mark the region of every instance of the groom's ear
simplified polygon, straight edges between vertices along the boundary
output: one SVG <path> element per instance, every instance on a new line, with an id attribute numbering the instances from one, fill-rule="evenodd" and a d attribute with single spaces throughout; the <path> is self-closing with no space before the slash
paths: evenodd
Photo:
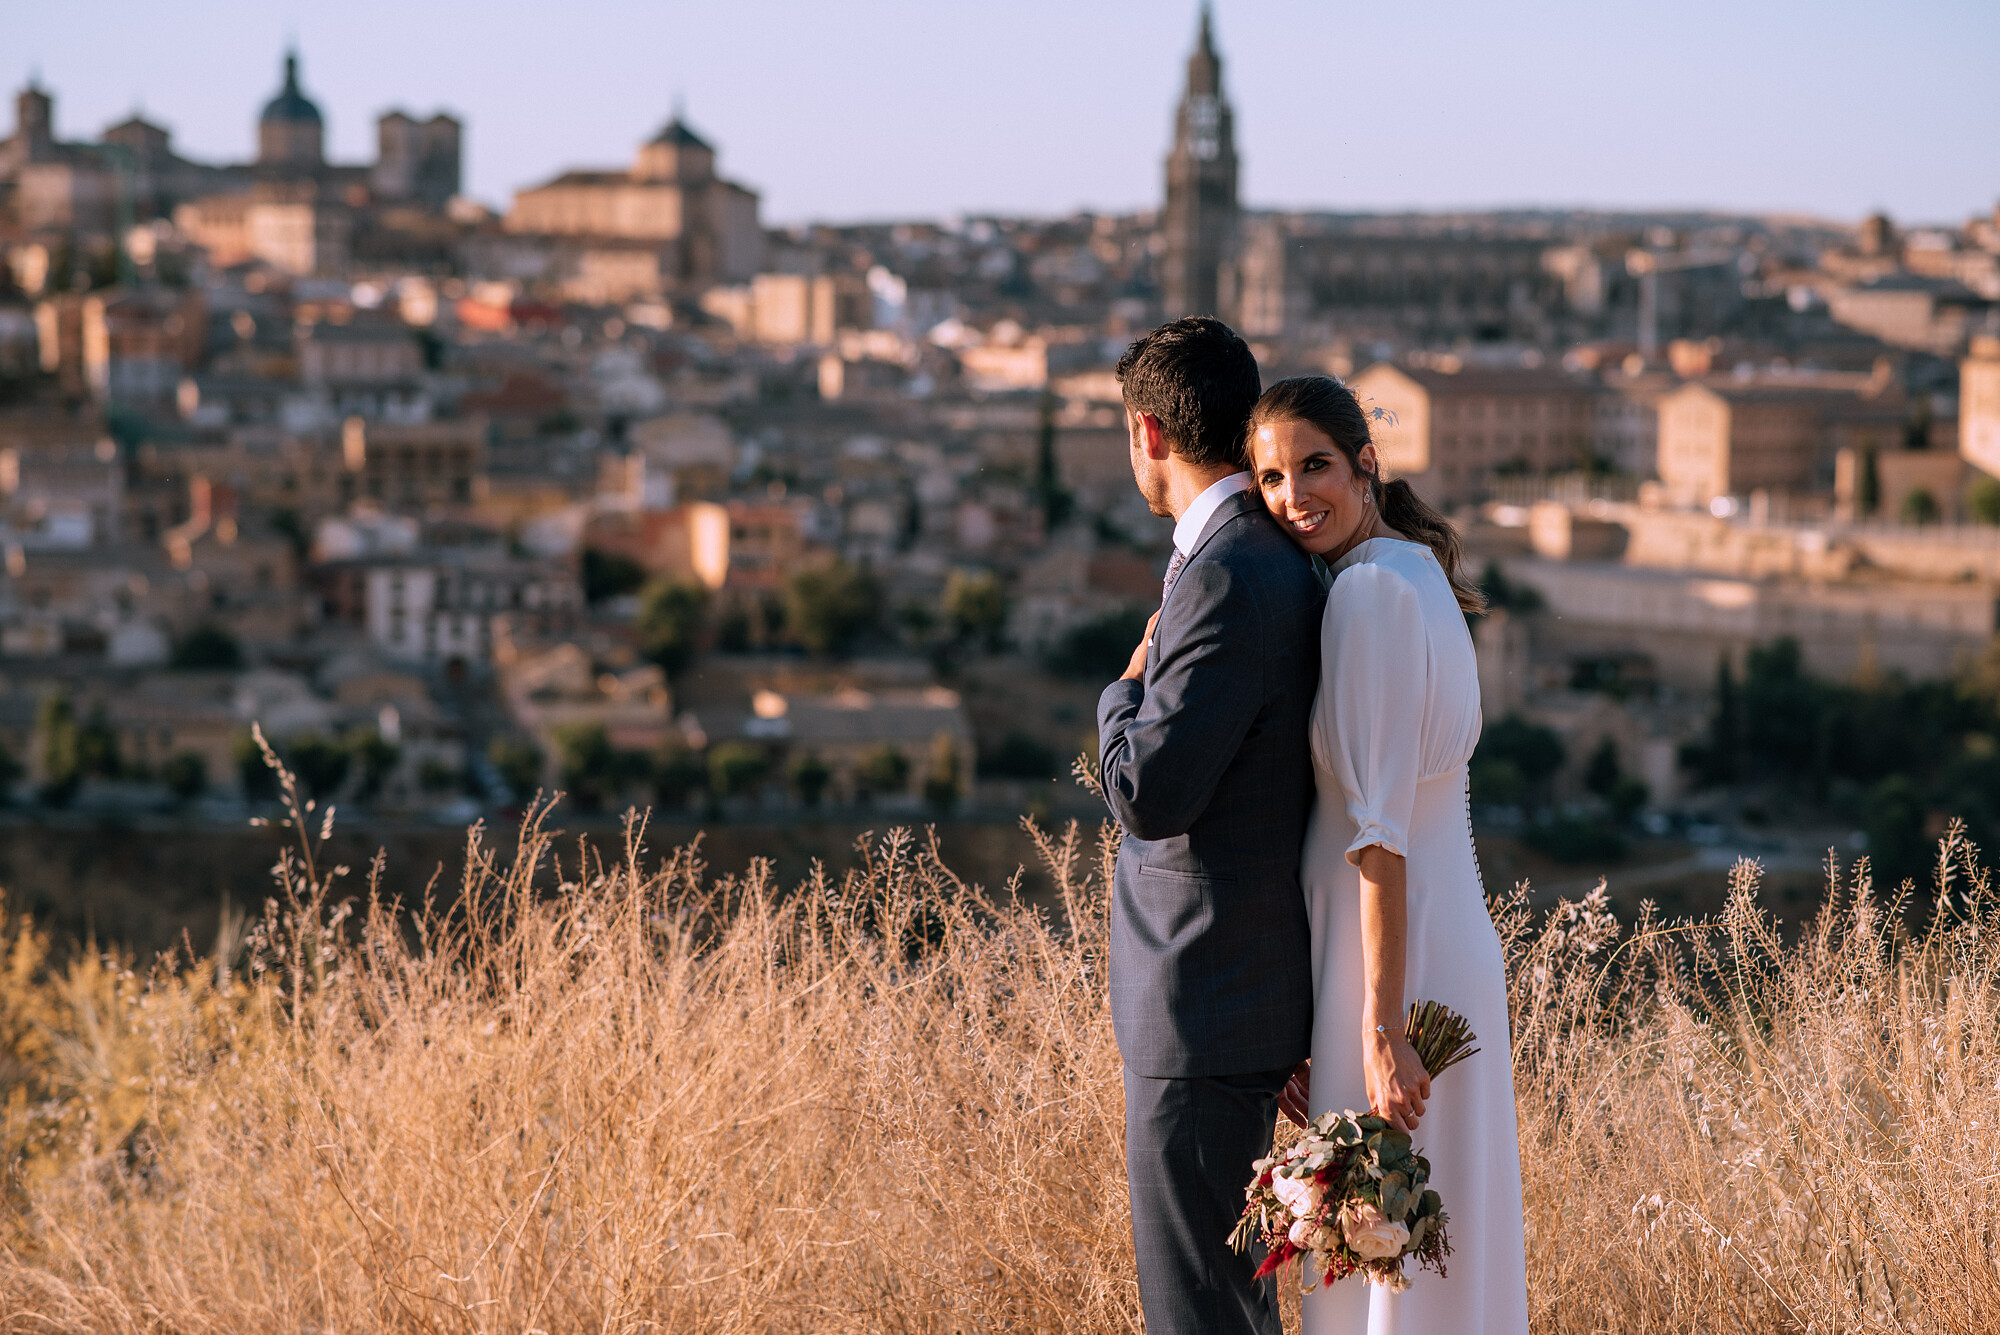
<path id="1" fill-rule="evenodd" d="M 1133 414 L 1133 436 L 1146 456 L 1156 462 L 1165 462 L 1173 450 L 1157 417 L 1150 413 L 1136 410 Z"/>

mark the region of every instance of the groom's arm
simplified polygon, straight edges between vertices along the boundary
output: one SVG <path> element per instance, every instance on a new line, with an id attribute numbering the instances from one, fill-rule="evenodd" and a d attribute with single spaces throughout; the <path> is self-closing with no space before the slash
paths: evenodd
<path id="1" fill-rule="evenodd" d="M 1264 673 L 1262 618 L 1250 583 L 1219 562 L 1197 562 L 1183 570 L 1154 638 L 1161 651 L 1146 677 L 1113 682 L 1099 698 L 1100 777 L 1111 812 L 1130 836 L 1151 842 L 1184 834 L 1205 810 L 1262 705 Z"/>

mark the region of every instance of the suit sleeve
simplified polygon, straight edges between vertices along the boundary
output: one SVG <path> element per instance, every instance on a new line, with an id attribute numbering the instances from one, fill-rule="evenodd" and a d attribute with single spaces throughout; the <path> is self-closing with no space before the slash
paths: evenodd
<path id="1" fill-rule="evenodd" d="M 1360 564 L 1344 572 L 1335 583 L 1322 619 L 1321 683 L 1313 723 L 1312 744 L 1318 764 L 1337 777 L 1357 833 L 1346 851 L 1349 862 L 1358 865 L 1360 851 L 1374 844 L 1407 857 L 1418 775 L 1429 669 L 1428 642 L 1416 590 L 1404 577 L 1378 564 Z"/>
<path id="2" fill-rule="evenodd" d="M 1183 835 L 1205 810 L 1263 704 L 1265 673 L 1263 618 L 1250 583 L 1219 562 L 1195 562 L 1184 568 L 1170 600 L 1173 625 L 1164 616 L 1155 636 L 1160 653 L 1142 682 L 1121 680 L 1106 688 L 1099 705 L 1101 779 L 1111 813 L 1131 836 L 1149 842 Z"/>

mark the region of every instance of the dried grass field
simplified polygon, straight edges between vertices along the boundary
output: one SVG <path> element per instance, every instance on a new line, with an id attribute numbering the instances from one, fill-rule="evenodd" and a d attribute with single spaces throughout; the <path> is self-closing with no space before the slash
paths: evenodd
<path id="1" fill-rule="evenodd" d="M 1106 838 L 1035 832 L 1066 909 L 1053 917 L 960 883 L 923 840 L 892 833 L 854 873 L 780 888 L 762 871 L 714 878 L 694 850 L 647 856 L 636 824 L 624 849 L 563 847 L 533 822 L 504 866 L 471 833 L 464 883 L 401 907 L 369 897 L 366 876 L 317 865 L 318 820 L 301 811 L 270 907 L 206 956 L 147 964 L 89 951 L 59 956 L 29 922 L 6 920 L 0 974 L 0 1330 L 215 1332 L 1136 1332 L 1121 1165 L 1121 1093 L 1104 989 Z M 1707 922 L 1613 921 L 1601 894 L 1532 915 L 1519 895 L 1493 904 L 1510 959 L 1534 1328 L 1539 1332 L 1990 1332 L 2000 1328 L 2000 901 L 1957 834 L 1942 847 L 1940 881 L 1914 906 L 1871 888 L 1866 866 L 1832 871 L 1825 910 L 1787 937 L 1755 907 L 1755 869 L 1740 868 L 1727 912 Z"/>

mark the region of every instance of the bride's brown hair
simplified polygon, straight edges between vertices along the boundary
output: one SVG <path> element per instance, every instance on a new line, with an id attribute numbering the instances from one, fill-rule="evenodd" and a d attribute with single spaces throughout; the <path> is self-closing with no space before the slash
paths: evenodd
<path id="1" fill-rule="evenodd" d="M 1362 448 L 1372 443 L 1369 415 L 1349 388 L 1337 378 L 1317 375 L 1284 379 L 1270 386 L 1255 404 L 1246 428 L 1246 445 L 1259 426 L 1288 421 L 1305 423 L 1325 435 L 1340 449 L 1354 472 L 1368 482 L 1374 502 L 1386 523 L 1396 531 L 1431 548 L 1448 579 L 1461 609 L 1474 615 L 1486 611 L 1486 597 L 1464 572 L 1463 543 L 1449 519 L 1419 497 L 1406 479 L 1383 482 L 1378 472 L 1363 468 L 1360 458 Z"/>

